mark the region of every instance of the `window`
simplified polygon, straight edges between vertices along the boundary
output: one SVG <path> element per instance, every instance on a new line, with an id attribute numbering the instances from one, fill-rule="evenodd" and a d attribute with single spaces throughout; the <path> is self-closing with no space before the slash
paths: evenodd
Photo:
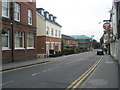
<path id="1" fill-rule="evenodd" d="M 8 30 L 4 30 L 3 28 L 2 33 L 2 49 L 4 50 L 5 49 L 9 49 L 9 31 Z"/>
<path id="2" fill-rule="evenodd" d="M 29 49 L 30 48 L 34 48 L 34 34 L 32 33 L 27 33 L 27 48 Z"/>
<path id="3" fill-rule="evenodd" d="M 24 32 L 18 31 L 16 31 L 15 34 L 15 48 L 24 48 Z"/>
<path id="4" fill-rule="evenodd" d="M 61 32 L 59 30 L 59 37 L 61 37 Z"/>
<path id="5" fill-rule="evenodd" d="M 55 36 L 57 37 L 57 29 L 55 32 Z"/>
<path id="6" fill-rule="evenodd" d="M 30 10 L 28 10 L 28 24 L 31 25 L 32 25 L 32 11 Z"/>
<path id="7" fill-rule="evenodd" d="M 61 43 L 59 41 L 58 47 L 58 51 L 61 51 Z"/>
<path id="8" fill-rule="evenodd" d="M 20 5 L 18 3 L 14 3 L 14 20 L 19 21 L 20 21 Z"/>
<path id="9" fill-rule="evenodd" d="M 2 16 L 5 17 L 9 18 L 9 9 L 10 9 L 9 5 L 9 1 L 8 0 L 4 0 L 3 2 L 2 0 Z"/>
<path id="10" fill-rule="evenodd" d="M 49 35 L 49 27 L 47 27 L 46 30 L 46 35 Z"/>
<path id="11" fill-rule="evenodd" d="M 54 42 L 51 42 L 51 50 L 54 50 Z"/>
<path id="12" fill-rule="evenodd" d="M 53 36 L 53 27 L 51 31 L 51 36 Z"/>
<path id="13" fill-rule="evenodd" d="M 27 0 L 30 2 L 32 2 L 32 0 Z"/>

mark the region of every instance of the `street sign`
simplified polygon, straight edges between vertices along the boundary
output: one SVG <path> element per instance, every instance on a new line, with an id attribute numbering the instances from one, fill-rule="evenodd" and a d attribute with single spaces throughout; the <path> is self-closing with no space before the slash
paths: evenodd
<path id="1" fill-rule="evenodd" d="M 104 29 L 107 30 L 111 28 L 111 27 L 110 23 L 104 23 L 103 26 Z"/>

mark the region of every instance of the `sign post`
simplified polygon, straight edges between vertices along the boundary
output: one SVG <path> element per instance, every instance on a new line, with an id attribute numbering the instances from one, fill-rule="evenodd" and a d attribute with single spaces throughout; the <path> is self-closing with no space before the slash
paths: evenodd
<path id="1" fill-rule="evenodd" d="M 103 26 L 104 29 L 107 30 L 111 28 L 111 27 L 110 23 L 104 23 Z"/>

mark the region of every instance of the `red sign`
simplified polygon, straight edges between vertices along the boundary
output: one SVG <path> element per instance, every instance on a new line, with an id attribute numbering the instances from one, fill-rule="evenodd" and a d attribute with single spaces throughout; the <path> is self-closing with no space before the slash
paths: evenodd
<path id="1" fill-rule="evenodd" d="M 111 27 L 110 23 L 104 23 L 103 26 L 104 29 L 107 30 L 111 28 Z"/>

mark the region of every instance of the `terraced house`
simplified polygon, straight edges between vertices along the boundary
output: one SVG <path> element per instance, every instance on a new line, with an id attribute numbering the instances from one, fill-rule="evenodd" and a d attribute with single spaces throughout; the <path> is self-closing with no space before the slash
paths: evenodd
<path id="1" fill-rule="evenodd" d="M 2 3 L 2 57 L 3 63 L 18 61 L 23 60 L 28 60 L 36 58 L 36 38 L 35 40 L 36 34 L 36 2 L 32 2 L 32 0 L 28 0 L 28 2 L 11 2 L 8 0 L 3 0 Z"/>
<path id="2" fill-rule="evenodd" d="M 57 23 L 56 20 L 57 17 L 56 17 L 43 9 L 44 8 L 37 8 L 37 14 L 36 12 L 37 22 L 37 53 L 38 57 L 47 57 L 51 55 L 53 55 L 60 54 L 61 52 L 61 28 L 62 26 Z"/>

